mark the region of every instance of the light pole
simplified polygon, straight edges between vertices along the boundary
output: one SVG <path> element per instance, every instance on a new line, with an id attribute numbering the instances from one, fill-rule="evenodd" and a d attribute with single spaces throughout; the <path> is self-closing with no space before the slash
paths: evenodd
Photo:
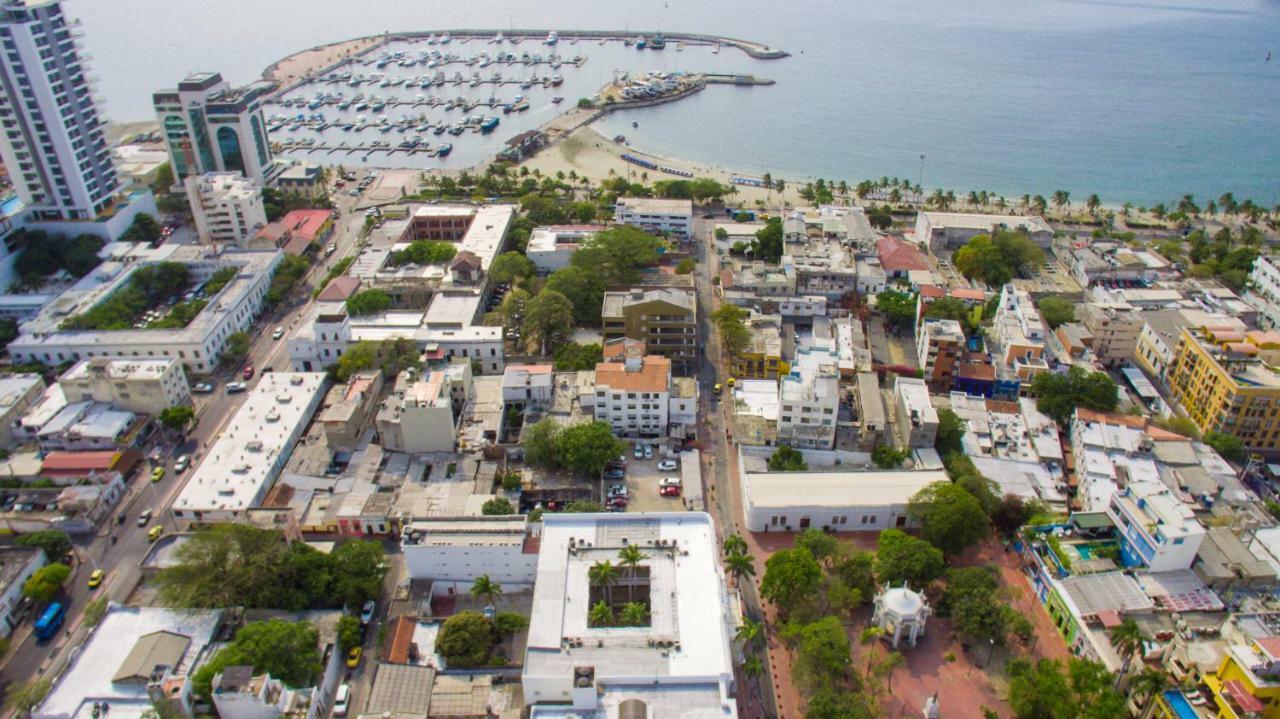
<path id="1" fill-rule="evenodd" d="M 925 153 L 921 153 L 919 157 L 920 161 L 920 166 L 918 186 L 920 187 L 920 193 L 923 194 L 923 179 L 924 165 L 926 157 Z"/>

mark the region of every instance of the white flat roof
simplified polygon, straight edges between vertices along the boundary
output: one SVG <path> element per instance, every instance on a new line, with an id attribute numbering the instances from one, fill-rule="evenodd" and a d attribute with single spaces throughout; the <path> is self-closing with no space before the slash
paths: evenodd
<path id="1" fill-rule="evenodd" d="M 466 233 L 458 247 L 459 252 L 470 251 L 480 258 L 482 268 L 487 272 L 493 260 L 500 250 L 516 209 L 514 205 L 485 205 L 478 209 Z"/>
<path id="2" fill-rule="evenodd" d="M 1033 231 L 1051 231 L 1050 226 L 1039 216 L 991 215 L 972 213 L 923 212 L 922 214 L 933 227 L 950 227 L 987 230 L 995 225 L 1000 224 L 1015 228 L 1026 228 Z"/>
<path id="3" fill-rule="evenodd" d="M 0 411 L 5 411 L 14 405 L 36 385 L 43 386 L 43 380 L 40 375 L 27 373 L 0 377 Z"/>
<path id="4" fill-rule="evenodd" d="M 598 684 L 718 683 L 733 673 L 728 633 L 732 622 L 719 557 L 719 545 L 710 516 L 697 511 L 624 514 L 565 514 L 544 516 L 524 671 L 525 677 L 571 678 L 574 666 L 593 665 Z M 593 563 L 608 561 L 617 564 L 619 550 L 628 544 L 642 548 L 647 559 L 640 565 L 650 570 L 651 627 L 588 628 L 589 591 L 588 572 Z M 649 639 L 675 640 L 680 648 L 650 647 Z M 583 638 L 582 647 L 566 648 L 565 638 Z"/>
<path id="5" fill-rule="evenodd" d="M 463 327 L 470 326 L 476 319 L 481 304 L 482 296 L 480 292 L 469 292 L 448 291 L 437 293 L 432 299 L 424 317 L 425 325 L 433 327 L 444 325 L 456 327 Z"/>
<path id="6" fill-rule="evenodd" d="M 208 659 L 200 654 L 211 642 L 222 610 L 178 610 L 144 607 L 124 607 L 113 604 L 88 640 L 82 646 L 78 658 L 63 672 L 42 704 L 32 713 L 36 719 L 90 719 L 95 701 L 107 701 L 110 706 L 110 715 L 122 719 L 138 719 L 153 709 L 145 685 L 130 682 L 113 683 L 112 679 L 139 638 L 157 632 L 169 632 L 187 637 L 191 640 L 176 672 L 179 677 L 189 674 L 197 660 Z"/>
<path id="7" fill-rule="evenodd" d="M 908 471 L 851 471 L 746 473 L 743 478 L 748 508 L 837 507 L 866 507 L 906 505 L 916 493 L 933 483 L 948 481 L 945 471 L 941 470 Z"/>
<path id="8" fill-rule="evenodd" d="M 174 511 L 239 511 L 249 507 L 265 486 L 271 483 L 283 464 L 282 455 L 287 454 L 300 427 L 308 421 L 320 395 L 326 378 L 324 373 L 273 372 L 263 375 L 190 478 L 173 505 Z"/>
<path id="9" fill-rule="evenodd" d="M 117 359 L 99 358 L 87 358 L 79 361 L 65 372 L 59 379 L 72 380 L 86 378 L 90 373 L 89 369 L 91 365 L 105 368 L 106 376 L 113 379 L 159 379 L 174 365 L 179 362 L 175 357 L 167 358 L 121 358 Z"/>

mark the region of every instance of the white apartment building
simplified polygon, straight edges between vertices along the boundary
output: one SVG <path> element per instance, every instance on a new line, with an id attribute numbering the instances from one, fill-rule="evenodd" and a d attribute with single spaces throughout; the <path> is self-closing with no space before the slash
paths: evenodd
<path id="1" fill-rule="evenodd" d="M 502 387 L 502 398 L 504 403 L 521 405 L 530 404 L 547 404 L 552 401 L 554 394 L 554 378 L 553 365 L 543 364 L 541 365 L 509 365 L 504 369 Z"/>
<path id="2" fill-rule="evenodd" d="M 259 187 L 268 186 L 272 165 L 272 155 L 260 102 L 275 88 L 272 83 L 260 81 L 241 88 L 232 88 L 217 72 L 203 72 L 189 75 L 175 88 L 153 93 L 153 103 L 161 129 L 165 136 L 176 182 L 182 183 L 187 177 L 213 172 L 238 172 L 255 181 Z"/>
<path id="3" fill-rule="evenodd" d="M 325 396 L 327 377 L 324 373 L 273 372 L 262 375 L 239 409 L 189 478 L 172 506 L 173 517 L 180 525 L 233 521 L 241 518 L 246 510 L 259 504 L 274 483 L 303 432 Z"/>
<path id="4" fill-rule="evenodd" d="M 1123 489 L 1112 495 L 1106 509 L 1116 527 L 1120 540 L 1121 558 L 1125 566 L 1144 566 L 1154 573 L 1190 569 L 1207 531 L 1196 518 L 1192 509 L 1161 482 L 1132 482 Z"/>
<path id="5" fill-rule="evenodd" d="M 1002 288 L 999 305 L 993 320 L 991 349 L 993 358 L 1012 369 L 1024 382 L 1039 372 L 1047 371 L 1048 367 L 1044 359 L 1046 328 L 1028 293 L 1009 283 Z"/>
<path id="6" fill-rule="evenodd" d="M 839 352 L 825 347 L 798 348 L 789 374 L 781 378 L 778 391 L 779 409 L 777 428 L 777 444 L 796 448 L 819 449 L 830 449 L 834 446 L 839 402 Z"/>
<path id="7" fill-rule="evenodd" d="M 714 524 L 706 513 L 695 512 L 611 514 L 549 514 L 544 516 L 526 652 L 523 658 L 522 685 L 533 719 L 604 719 L 608 717 L 713 717 L 736 719 L 732 639 L 737 623 L 736 599 L 726 589 Z M 637 546 L 644 556 L 635 573 L 622 572 L 612 596 L 621 598 L 630 587 L 647 605 L 646 625 L 628 628 L 589 626 L 588 609 L 599 594 L 587 578 L 592 564 L 616 560 L 621 548 Z"/>
<path id="8" fill-rule="evenodd" d="M 35 221 L 82 221 L 96 218 L 111 205 L 120 183 L 104 133 L 106 123 L 97 106 L 100 102 L 85 64 L 81 29 L 68 23 L 59 0 L 4 0 L 0 5 L 0 104 L 0 155 L 19 195 Z"/>
<path id="9" fill-rule="evenodd" d="M 897 441 L 899 447 L 916 449 L 933 447 L 938 425 L 938 415 L 931 401 L 927 384 L 921 379 L 897 375 L 893 386 L 894 410 L 896 419 Z"/>
<path id="10" fill-rule="evenodd" d="M 541 274 L 548 274 L 568 265 L 572 255 L 587 238 L 604 229 L 601 225 L 565 225 L 563 226 L 546 226 L 534 228 L 526 245 L 525 254 Z"/>
<path id="11" fill-rule="evenodd" d="M 1113 495 L 1120 491 L 1121 486 L 1142 483 L 1160 484 L 1162 480 L 1153 453 L 1155 444 L 1145 433 L 1146 422 L 1143 418 L 1111 413 L 1095 412 L 1077 407 L 1071 426 L 1070 437 L 1078 484 L 1077 495 L 1084 511 L 1106 511 Z"/>
<path id="12" fill-rule="evenodd" d="M 521 515 L 498 516 L 418 519 L 403 527 L 401 546 L 408 575 L 412 580 L 430 580 L 434 594 L 467 593 L 478 576 L 486 575 L 503 586 L 504 591 L 511 592 L 534 586 L 538 557 L 536 537 L 531 536 L 525 517 Z"/>
<path id="13" fill-rule="evenodd" d="M 8 449 L 13 444 L 15 425 L 31 406 L 40 399 L 45 390 L 45 384 L 40 374 L 26 373 L 0 377 L 0 449 Z"/>
<path id="14" fill-rule="evenodd" d="M 666 234 L 682 239 L 689 239 L 692 232 L 692 200 L 683 199 L 641 198 L 625 197 L 618 198 L 615 207 L 615 219 L 617 223 L 631 225 L 651 233 Z"/>
<path id="15" fill-rule="evenodd" d="M 69 402 L 90 401 L 106 403 L 131 412 L 155 416 L 168 407 L 191 404 L 190 388 L 181 363 L 175 358 L 143 359 L 113 359 L 100 357 L 78 361 L 59 378 L 58 382 Z"/>
<path id="16" fill-rule="evenodd" d="M 218 243 L 231 243 L 243 247 L 267 222 L 261 189 L 257 182 L 236 172 L 211 172 L 185 178 L 184 183 L 200 241 L 207 244 Z"/>
<path id="17" fill-rule="evenodd" d="M 270 286 L 272 275 L 283 254 L 279 251 L 223 251 L 201 246 L 166 244 L 155 250 L 141 250 L 139 255 L 125 258 L 125 262 L 107 261 L 22 325 L 22 334 L 7 347 L 11 356 L 18 363 L 39 362 L 53 367 L 66 361 L 100 357 L 136 359 L 175 357 L 192 374 L 207 374 L 215 369 L 228 337 L 251 327 L 256 320 Z M 159 262 L 178 262 L 187 266 L 195 283 L 205 283 L 219 268 L 236 267 L 240 272 L 216 294 L 207 298 L 208 305 L 183 329 L 63 330 L 64 320 L 83 313 L 127 284 L 136 268 Z"/>
<path id="18" fill-rule="evenodd" d="M 1118 302 L 1104 303 L 1098 302 L 1095 294 L 1095 301 L 1081 306 L 1080 320 L 1094 336 L 1092 350 L 1101 362 L 1111 367 L 1135 358 L 1138 339 L 1146 322 L 1142 312 L 1122 300 Z"/>
<path id="19" fill-rule="evenodd" d="M 996 215 L 938 212 L 920 212 L 917 216 L 915 231 L 915 241 L 933 251 L 955 248 L 965 244 L 973 237 L 980 234 L 989 234 L 1002 229 L 1026 232 L 1035 243 L 1043 248 L 1047 248 L 1052 244 L 1053 230 L 1043 218 L 1008 215 Z"/>
<path id="20" fill-rule="evenodd" d="M 451 363 L 445 368 L 429 372 L 425 377 L 419 378 L 416 370 L 408 370 L 401 374 L 392 393 L 384 400 L 375 418 L 375 425 L 382 445 L 386 450 L 413 453 L 452 452 L 457 450 L 458 426 L 467 402 L 474 397 L 474 391 L 470 363 L 465 361 Z"/>
<path id="21" fill-rule="evenodd" d="M 641 356 L 639 352 L 633 350 L 626 353 L 623 361 L 597 364 L 594 409 L 595 420 L 610 423 L 615 434 L 628 437 L 652 437 L 665 436 L 668 432 L 671 389 L 671 362 L 669 358 L 653 355 Z"/>

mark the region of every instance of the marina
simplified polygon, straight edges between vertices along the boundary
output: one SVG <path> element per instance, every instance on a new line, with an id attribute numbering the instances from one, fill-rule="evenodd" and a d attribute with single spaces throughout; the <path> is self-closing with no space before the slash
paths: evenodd
<path id="1" fill-rule="evenodd" d="M 668 52 L 668 39 L 659 34 L 649 35 L 645 44 L 630 36 L 588 36 L 550 31 L 534 34 L 469 34 L 450 32 L 391 37 L 352 57 L 318 71 L 278 92 L 264 107 L 270 141 L 279 153 L 318 161 L 388 168 L 466 167 L 479 163 L 503 150 L 505 139 L 543 126 L 587 97 L 600 104 L 641 105 L 683 97 L 710 83 L 749 85 L 769 83 L 742 73 L 751 53 L 721 53 L 722 40 L 685 37 Z"/>

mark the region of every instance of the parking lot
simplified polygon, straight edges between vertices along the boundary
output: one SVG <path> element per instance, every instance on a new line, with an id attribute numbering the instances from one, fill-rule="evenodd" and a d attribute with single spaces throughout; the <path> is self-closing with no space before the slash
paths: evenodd
<path id="1" fill-rule="evenodd" d="M 628 501 L 627 511 L 637 512 L 644 511 L 683 511 L 684 508 L 680 496 L 665 497 L 660 494 L 660 481 L 665 477 L 680 477 L 679 460 L 673 458 L 668 461 L 675 461 L 675 468 L 670 470 L 659 470 L 658 465 L 666 457 L 661 457 L 661 452 L 655 452 L 654 458 L 649 460 L 637 459 L 629 452 L 627 459 L 625 483 L 628 491 Z M 608 481 L 607 485 L 617 484 Z"/>

